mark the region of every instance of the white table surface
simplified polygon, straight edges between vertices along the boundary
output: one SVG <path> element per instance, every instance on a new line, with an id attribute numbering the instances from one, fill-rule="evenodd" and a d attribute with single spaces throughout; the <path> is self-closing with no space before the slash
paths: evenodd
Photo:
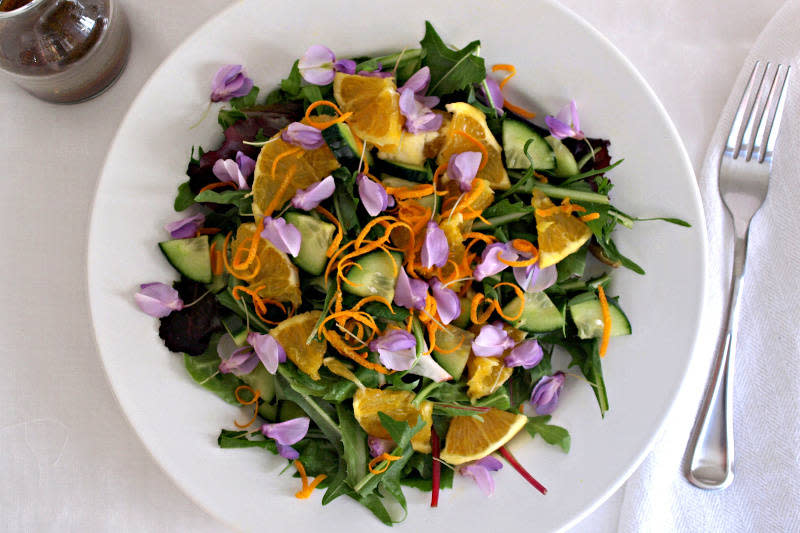
<path id="1" fill-rule="evenodd" d="M 157 467 L 123 416 L 105 378 L 93 339 L 86 293 L 86 243 L 91 202 L 108 145 L 134 96 L 155 68 L 185 37 L 229 2 L 217 0 L 121 0 L 134 32 L 131 60 L 117 84 L 95 100 L 74 106 L 57 106 L 38 101 L 4 79 L 0 79 L 0 171 L 3 181 L 0 220 L 5 236 L 0 271 L 7 274 L 0 296 L 0 362 L 7 376 L 0 384 L 0 531 L 227 531 L 187 497 Z M 604 33 L 637 67 L 657 93 L 681 133 L 695 168 L 701 163 L 711 133 L 748 49 L 783 1 L 697 0 L 562 0 L 567 5 Z M 578 526 L 576 532 L 609 532 L 618 530 L 622 489 Z"/>

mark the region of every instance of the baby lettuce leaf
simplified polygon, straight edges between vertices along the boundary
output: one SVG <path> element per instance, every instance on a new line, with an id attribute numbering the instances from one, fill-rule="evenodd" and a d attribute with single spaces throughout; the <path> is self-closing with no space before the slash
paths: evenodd
<path id="1" fill-rule="evenodd" d="M 220 448 L 244 448 L 257 447 L 265 449 L 277 455 L 277 447 L 274 440 L 261 437 L 259 432 L 254 438 L 250 438 L 247 431 L 235 431 L 222 429 L 217 441 Z"/>
<path id="2" fill-rule="evenodd" d="M 174 210 L 178 212 L 185 210 L 194 203 L 194 194 L 191 189 L 189 181 L 181 183 L 178 187 L 178 192 L 174 201 Z"/>
<path id="3" fill-rule="evenodd" d="M 479 83 L 486 78 L 484 59 L 476 55 L 480 46 L 480 40 L 473 41 L 460 50 L 453 50 L 445 44 L 430 22 L 426 22 L 426 32 L 420 43 L 423 51 L 422 65 L 430 68 L 431 80 L 427 94 L 441 96 L 456 92 L 469 86 L 474 83 Z"/>
<path id="4" fill-rule="evenodd" d="M 526 430 L 533 438 L 538 434 L 549 444 L 559 446 L 564 452 L 568 453 L 570 448 L 571 441 L 569 432 L 562 427 L 548 424 L 551 417 L 550 415 L 542 415 L 544 416 L 529 417 L 529 421 L 526 425 Z"/>
<path id="5" fill-rule="evenodd" d="M 174 311 L 170 314 L 160 319 L 159 335 L 169 350 L 179 353 L 183 352 L 191 356 L 201 355 L 209 345 L 209 341 L 213 332 L 221 329 L 221 323 L 218 318 L 216 301 L 203 284 L 188 280 L 182 280 L 174 283 L 173 287 L 177 290 L 184 303 L 195 302 L 190 306 L 178 311 Z"/>
<path id="6" fill-rule="evenodd" d="M 220 334 L 214 334 L 206 350 L 201 355 L 195 356 L 184 355 L 184 365 L 192 379 L 205 388 L 214 393 L 229 404 L 240 406 L 239 402 L 236 400 L 234 392 L 237 387 L 244 384 L 241 380 L 232 374 L 223 374 L 218 372 L 220 359 L 216 349 Z"/>
<path id="7" fill-rule="evenodd" d="M 320 429 L 341 454 L 341 444 L 342 436 L 341 431 L 338 425 L 323 405 L 308 395 L 295 390 L 292 385 L 291 376 L 287 378 L 281 370 L 286 365 L 281 365 L 275 381 L 276 385 L 276 391 L 280 399 L 285 399 L 296 403 Z"/>
<path id="8" fill-rule="evenodd" d="M 368 457 L 367 444 L 367 435 L 358 423 L 354 417 L 352 405 L 343 403 L 337 405 L 337 413 L 342 434 L 342 440 L 344 452 L 343 456 L 346 464 L 346 480 L 350 485 L 354 485 L 367 474 Z"/>
<path id="9" fill-rule="evenodd" d="M 252 196 L 248 190 L 227 190 L 220 192 L 213 190 L 205 190 L 198 194 L 194 199 L 195 202 L 202 203 L 210 203 L 226 205 L 235 205 L 241 213 L 252 213 Z"/>

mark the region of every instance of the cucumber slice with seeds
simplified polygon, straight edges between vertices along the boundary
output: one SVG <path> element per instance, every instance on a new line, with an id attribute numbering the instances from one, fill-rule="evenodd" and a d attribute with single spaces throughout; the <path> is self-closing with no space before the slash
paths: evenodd
<path id="1" fill-rule="evenodd" d="M 564 327 L 564 312 L 556 307 L 547 295 L 543 292 L 536 293 L 525 293 L 524 309 L 520 318 L 513 322 L 513 327 L 532 333 L 540 333 L 553 331 Z M 522 303 L 521 299 L 517 297 L 504 307 L 503 312 L 509 316 L 516 316 Z"/>
<path id="2" fill-rule="evenodd" d="M 552 136 L 548 136 L 543 139 L 549 144 L 553 151 L 555 158 L 555 167 L 554 174 L 559 177 L 567 177 L 575 175 L 579 173 L 578 165 L 573 155 L 567 147 L 558 139 Z"/>
<path id="3" fill-rule="evenodd" d="M 302 236 L 300 250 L 297 257 L 292 258 L 293 262 L 308 273 L 317 276 L 323 272 L 327 263 L 326 252 L 332 241 L 336 228 L 333 224 L 328 223 L 308 215 L 294 212 L 289 212 L 284 217 L 287 222 L 295 226 Z"/>
<path id="4" fill-rule="evenodd" d="M 359 145 L 348 125 L 344 123 L 338 123 L 322 130 L 322 136 L 326 143 L 333 153 L 339 163 L 352 171 L 357 169 L 361 160 L 363 146 L 359 149 Z M 369 150 L 364 150 L 364 158 L 371 167 L 373 163 L 371 154 Z"/>
<path id="5" fill-rule="evenodd" d="M 503 150 L 505 154 L 507 169 L 526 169 L 531 167 L 531 162 L 525 154 L 525 145 L 529 139 L 531 142 L 528 148 L 528 153 L 533 161 L 533 169 L 538 170 L 550 170 L 556 166 L 555 158 L 553 150 L 547 142 L 529 125 L 517 120 L 505 119 L 502 125 Z"/>
<path id="6" fill-rule="evenodd" d="M 598 298 L 592 293 L 584 293 L 571 299 L 568 306 L 571 317 L 578 330 L 578 336 L 583 339 L 598 338 L 602 336 L 604 324 L 602 314 L 602 308 Z M 628 335 L 632 333 L 630 322 L 616 302 L 609 300 L 609 311 L 611 319 L 611 337 Z"/>
<path id="7" fill-rule="evenodd" d="M 175 269 L 188 279 L 202 283 L 210 283 L 212 279 L 212 274 L 209 248 L 208 235 L 184 239 L 176 239 L 159 243 L 159 247 L 166 258 Z"/>
<path id="8" fill-rule="evenodd" d="M 355 266 L 351 267 L 345 278 L 352 283 L 343 283 L 342 288 L 347 292 L 359 296 L 368 296 L 375 295 L 380 296 L 391 302 L 394 296 L 397 274 L 402 266 L 402 254 L 393 251 L 391 255 L 379 250 L 367 254 L 358 259 Z M 393 260 L 397 268 L 392 264 Z"/>

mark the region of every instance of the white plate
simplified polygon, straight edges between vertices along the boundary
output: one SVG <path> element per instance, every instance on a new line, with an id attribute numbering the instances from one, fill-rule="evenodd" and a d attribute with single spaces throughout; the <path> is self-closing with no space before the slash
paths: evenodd
<path id="1" fill-rule="evenodd" d="M 182 357 L 168 352 L 157 337 L 157 322 L 138 311 L 131 298 L 140 282 L 171 280 L 175 276 L 155 245 L 167 237 L 162 226 L 177 217 L 170 207 L 193 145 L 214 148 L 221 136 L 212 114 L 197 129 L 189 129 L 206 107 L 211 76 L 222 63 L 243 63 L 261 88 L 271 88 L 310 44 L 326 44 L 342 57 L 413 47 L 423 35 L 425 18 L 432 21 L 448 43 L 464 44 L 479 37 L 487 64 L 514 63 L 520 71 L 511 83 L 514 103 L 554 112 L 572 97 L 579 102 L 583 129 L 591 135 L 612 139 L 612 155 L 626 159 L 612 174 L 614 203 L 623 210 L 641 216 L 679 216 L 693 223 L 692 230 L 655 222 L 639 224 L 633 231 L 618 229 L 618 245 L 649 272 L 645 277 L 617 270 L 612 293 L 618 294 L 633 325 L 633 336 L 614 339 L 603 365 L 611 409 L 602 420 L 589 385 L 577 379 L 569 379 L 553 421 L 570 429 L 573 447 L 569 455 L 522 434 L 510 446 L 519 459 L 550 491 L 542 497 L 508 466 L 498 474 L 496 496 L 487 500 L 468 479 L 456 477 L 454 489 L 443 492 L 438 510 L 428 509 L 429 494 L 407 489 L 410 506 L 405 531 L 435 530 L 496 531 L 505 526 L 535 525 L 537 531 L 555 530 L 573 524 L 607 498 L 637 466 L 652 443 L 680 387 L 693 347 L 701 313 L 705 265 L 705 239 L 702 210 L 691 167 L 674 127 L 652 91 L 620 53 L 596 31 L 564 8 L 549 2 L 491 2 L 469 0 L 450 5 L 419 0 L 388 4 L 374 1 L 350 1 L 346 9 L 336 2 L 250 0 L 235 4 L 197 31 L 163 63 L 137 97 L 112 144 L 96 196 L 89 245 L 89 288 L 93 321 L 102 359 L 123 410 L 161 467 L 197 502 L 223 521 L 246 530 L 320 530 L 374 531 L 383 527 L 363 508 L 344 497 L 322 509 L 318 490 L 309 502 L 293 498 L 299 482 L 288 475 L 277 477 L 285 462 L 260 450 L 220 450 L 215 441 L 220 428 L 230 428 L 239 411 L 193 383 L 182 367 Z"/>

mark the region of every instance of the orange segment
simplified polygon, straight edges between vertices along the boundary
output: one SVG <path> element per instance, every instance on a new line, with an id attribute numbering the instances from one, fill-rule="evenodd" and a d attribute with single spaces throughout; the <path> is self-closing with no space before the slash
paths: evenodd
<path id="1" fill-rule="evenodd" d="M 547 216 L 541 216 L 538 210 L 546 210 L 555 206 L 553 202 L 543 193 L 535 188 L 533 192 L 532 204 L 536 209 L 535 218 L 538 235 L 539 257 L 539 268 L 545 268 L 555 264 L 576 251 L 591 238 L 592 233 L 587 224 L 576 217 L 560 210 L 555 210 Z"/>
<path id="2" fill-rule="evenodd" d="M 445 446 L 440 455 L 442 460 L 453 465 L 457 465 L 482 458 L 498 449 L 509 441 L 524 427 L 528 420 L 525 415 L 512 413 L 491 408 L 489 412 L 480 415 L 482 420 L 467 416 L 454 417 L 451 422 L 447 433 Z"/>
<path id="3" fill-rule="evenodd" d="M 301 302 L 301 293 L 297 268 L 291 261 L 288 256 L 265 239 L 259 237 L 257 246 L 256 259 L 253 263 L 258 269 L 258 273 L 253 279 L 249 280 L 248 289 L 260 288 L 257 294 L 261 297 L 283 302 L 289 302 L 297 308 Z M 233 257 L 237 250 L 241 244 L 244 250 L 249 249 L 252 237 L 256 230 L 255 223 L 245 223 L 239 227 L 230 248 Z M 252 267 L 247 273 L 252 272 Z"/>
<path id="4" fill-rule="evenodd" d="M 354 133 L 365 141 L 375 144 L 381 151 L 394 152 L 401 142 L 402 120 L 399 109 L 399 96 L 393 78 L 378 78 L 337 73 L 333 83 L 334 96 L 343 113 L 351 112 L 354 114 L 346 121 Z"/>
<path id="5" fill-rule="evenodd" d="M 322 364 L 328 342 L 315 340 L 310 343 L 306 343 L 313 330 L 314 326 L 321 315 L 321 311 L 311 311 L 286 319 L 270 331 L 270 335 L 275 338 L 285 350 L 288 359 L 294 363 L 300 370 L 315 380 L 321 379 L 318 372 Z"/>
<path id="6" fill-rule="evenodd" d="M 353 407 L 355 418 L 368 434 L 376 437 L 388 439 L 392 437 L 380 422 L 378 412 L 382 412 L 397 420 L 406 420 L 411 427 L 415 426 L 420 415 L 426 424 L 411 440 L 413 450 L 423 453 L 431 453 L 430 441 L 432 421 L 433 404 L 429 401 L 423 401 L 417 410 L 411 403 L 415 395 L 409 391 L 395 390 L 385 390 L 366 388 L 356 392 L 353 398 Z"/>
<path id="7" fill-rule="evenodd" d="M 511 377 L 513 369 L 505 366 L 503 362 L 504 358 L 509 355 L 512 349 L 508 349 L 498 357 L 480 357 L 471 352 L 467 363 L 468 379 L 467 383 L 468 387 L 467 395 L 472 399 L 478 399 L 493 393 Z M 524 339 L 525 332 L 507 325 L 503 328 L 508 332 L 510 337 L 518 343 Z"/>
<path id="8" fill-rule="evenodd" d="M 437 164 L 447 163 L 451 155 L 468 151 L 481 151 L 469 138 L 455 133 L 457 131 L 464 132 L 482 144 L 488 155 L 485 166 L 478 172 L 477 177 L 487 180 L 494 190 L 507 190 L 510 186 L 510 181 L 502 162 L 501 147 L 488 128 L 485 115 L 478 109 L 466 103 L 458 102 L 446 105 L 446 109 L 452 113 L 452 119 L 449 124 L 445 142 L 437 158 Z"/>

